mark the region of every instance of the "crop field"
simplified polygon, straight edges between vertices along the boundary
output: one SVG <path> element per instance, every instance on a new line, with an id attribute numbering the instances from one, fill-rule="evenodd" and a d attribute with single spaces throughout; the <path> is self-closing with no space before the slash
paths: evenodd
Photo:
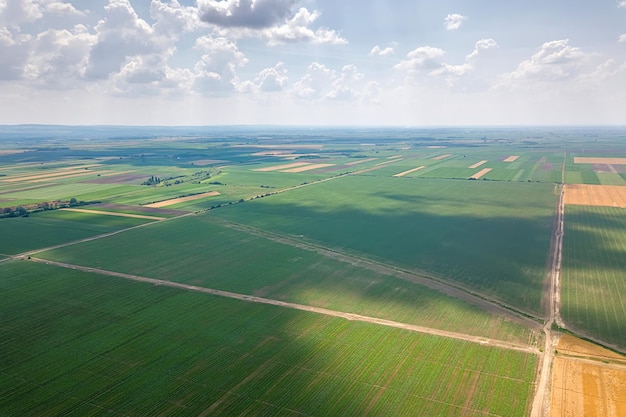
<path id="1" fill-rule="evenodd" d="M 103 412 L 128 415 L 183 414 L 239 415 L 244 414 L 317 415 L 409 415 L 417 409 L 431 416 L 527 416 L 536 363 L 536 355 L 488 347 L 282 308 L 254 304 L 117 279 L 103 279 L 95 275 L 16 260 L 0 269 L 2 294 L 0 336 L 1 353 L 0 406 L 3 415 L 86 415 Z"/>
<path id="2" fill-rule="evenodd" d="M 0 135 L 0 415 L 307 415 L 548 416 L 545 405 L 551 402 L 554 417 L 605 407 L 602 416 L 622 408 L 626 343 L 626 277 L 626 209 L 616 207 L 616 198 L 626 185 L 626 137 L 622 128 L 385 128 L 373 129 L 245 127 L 44 127 L 5 126 Z M 616 350 L 609 359 L 593 349 L 580 353 L 565 342 L 576 335 Z M 565 214 L 561 219 L 559 196 L 564 189 Z M 574 189 L 583 194 L 576 203 Z"/>
<path id="3" fill-rule="evenodd" d="M 130 227 L 150 222 L 150 220 L 125 217 L 111 216 L 63 211 L 48 211 L 25 217 L 1 219 L 0 224 L 0 253 L 13 255 L 31 250 L 48 247 Z"/>
<path id="4" fill-rule="evenodd" d="M 481 336 L 524 343 L 534 342 L 535 335 L 531 330 L 431 289 L 373 270 L 286 244 L 271 241 L 265 237 L 227 228 L 205 215 L 184 218 L 152 225 L 100 240 L 37 254 L 41 258 L 89 267 L 135 274 L 139 271 L 144 276 L 263 297 L 379 317 L 392 320 L 461 332 L 470 328 Z"/>
<path id="5" fill-rule="evenodd" d="M 562 314 L 566 322 L 597 338 L 601 338 L 621 347 L 626 347 L 626 282 L 624 267 L 626 263 L 626 213 L 625 209 L 606 207 L 567 206 L 563 249 Z"/>
<path id="6" fill-rule="evenodd" d="M 537 311 L 539 307 L 553 218 L 555 199 L 552 184 L 509 183 L 474 181 L 452 181 L 403 178 L 381 178 L 364 175 L 343 178 L 295 190 L 266 199 L 240 204 L 223 211 L 215 211 L 215 215 L 271 231 L 279 231 L 370 256 L 406 267 L 432 271 L 513 303 Z"/>

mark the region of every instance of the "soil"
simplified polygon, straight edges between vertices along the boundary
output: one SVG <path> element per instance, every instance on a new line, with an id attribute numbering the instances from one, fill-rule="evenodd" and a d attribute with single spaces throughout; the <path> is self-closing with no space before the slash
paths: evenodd
<path id="1" fill-rule="evenodd" d="M 622 165 L 626 165 L 626 158 L 618 158 L 608 157 L 604 158 L 600 157 L 601 158 L 593 157 L 574 157 L 574 164 L 597 164 Z"/>
<path id="2" fill-rule="evenodd" d="M 511 155 L 503 160 L 503 162 L 512 162 L 516 161 L 519 157 L 520 156 Z"/>

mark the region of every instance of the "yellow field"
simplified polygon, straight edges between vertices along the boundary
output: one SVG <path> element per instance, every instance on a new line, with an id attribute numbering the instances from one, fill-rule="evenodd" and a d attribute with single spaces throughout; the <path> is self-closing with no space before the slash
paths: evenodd
<path id="1" fill-rule="evenodd" d="M 564 203 L 567 205 L 577 205 L 598 206 L 626 208 L 626 186 L 593 185 L 581 184 L 565 184 L 565 198 Z"/>
<path id="2" fill-rule="evenodd" d="M 482 160 L 482 161 L 476 163 L 468 167 L 468 168 L 472 169 L 477 168 L 482 165 L 489 161 L 485 160 Z"/>
<path id="3" fill-rule="evenodd" d="M 493 169 L 491 168 L 485 168 L 470 177 L 470 179 L 478 179 L 485 175 Z"/>
<path id="4" fill-rule="evenodd" d="M 598 417 L 615 417 L 626 416 L 626 359 L 622 356 L 569 335 L 563 335 L 559 342 L 553 368 L 550 417 L 575 417 L 579 416 Z"/>
<path id="5" fill-rule="evenodd" d="M 335 165 L 333 164 L 309 164 L 311 165 L 302 166 L 289 169 L 285 170 L 280 171 L 282 172 L 293 173 L 303 172 L 311 170 L 318 169 L 331 166 Z"/>
<path id="6" fill-rule="evenodd" d="M 73 208 L 65 208 L 60 210 L 62 210 L 75 212 L 88 213 L 94 214 L 115 216 L 124 217 L 146 219 L 158 221 L 156 220 L 164 220 L 167 218 L 162 217 L 143 215 L 115 212 L 104 211 L 83 209 Z"/>
<path id="7" fill-rule="evenodd" d="M 574 164 L 597 164 L 622 165 L 626 165 L 626 158 L 607 158 L 585 157 L 574 157 Z"/>
<path id="8" fill-rule="evenodd" d="M 425 168 L 425 166 L 422 166 L 415 168 L 402 172 L 398 174 L 392 175 L 395 177 L 402 177 L 409 174 Z"/>
<path id="9" fill-rule="evenodd" d="M 520 157 L 518 156 L 513 155 L 508 157 L 502 162 L 513 162 L 515 161 Z"/>
<path id="10" fill-rule="evenodd" d="M 441 160 L 449 157 L 453 155 L 451 154 L 442 154 L 444 155 L 440 155 L 436 157 L 430 158 L 433 160 Z"/>
<path id="11" fill-rule="evenodd" d="M 376 160 L 378 158 L 366 158 L 368 159 L 363 159 L 361 160 L 348 163 L 344 164 L 350 166 L 372 161 Z"/>
<path id="12" fill-rule="evenodd" d="M 201 199 L 207 197 L 213 196 L 220 195 L 220 193 L 216 191 L 211 191 L 209 192 L 183 197 L 161 201 L 154 203 L 144 205 L 144 207 L 156 208 L 160 208 L 169 206 L 180 203 L 185 202 Z"/>
<path id="13" fill-rule="evenodd" d="M 274 171 L 278 171 L 295 167 L 304 166 L 302 165 L 307 165 L 310 163 L 304 162 L 300 162 L 296 163 L 293 163 L 277 165 L 272 166 L 263 168 L 255 169 L 255 171 L 264 172 Z"/>

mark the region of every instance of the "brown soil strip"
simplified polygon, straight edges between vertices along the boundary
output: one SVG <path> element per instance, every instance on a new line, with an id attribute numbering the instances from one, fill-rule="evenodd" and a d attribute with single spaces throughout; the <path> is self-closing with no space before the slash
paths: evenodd
<path id="1" fill-rule="evenodd" d="M 117 272 L 42 259 L 31 257 L 31 261 L 53 265 L 65 268 L 121 278 L 180 289 L 205 293 L 228 298 L 251 302 L 278 306 L 356 321 L 364 322 L 401 329 L 480 344 L 486 346 L 496 347 L 535 354 L 539 353 L 537 349 L 530 346 L 471 335 L 447 331 L 384 319 L 300 304 L 278 300 L 264 298 L 226 291 L 145 277 Z"/>
<path id="2" fill-rule="evenodd" d="M 470 177 L 468 178 L 473 179 L 478 179 L 490 172 L 493 169 L 491 168 L 485 168 Z"/>
<path id="3" fill-rule="evenodd" d="M 428 149 L 439 149 L 446 148 L 446 146 L 427 146 Z"/>
<path id="4" fill-rule="evenodd" d="M 23 150 L 0 150 L 0 156 L 12 155 L 15 154 L 24 153 L 27 151 Z"/>
<path id="5" fill-rule="evenodd" d="M 409 174 L 420 170 L 426 167 L 427 166 L 422 166 L 402 172 L 398 174 L 392 175 L 395 177 L 402 177 Z"/>
<path id="6" fill-rule="evenodd" d="M 179 216 L 189 214 L 189 212 L 184 210 L 171 209 L 159 208 L 153 208 L 142 206 L 127 205 L 123 204 L 107 203 L 103 203 L 92 206 L 93 207 L 101 209 L 106 209 L 103 211 L 110 211 L 133 212 L 137 212 L 147 214 L 160 215 Z"/>
<path id="7" fill-rule="evenodd" d="M 56 176 L 51 180 L 63 180 L 65 179 L 77 177 L 91 175 L 95 175 L 104 173 L 107 171 L 88 171 L 80 172 L 74 173 L 76 172 L 67 171 L 69 172 L 65 175 L 61 176 Z M 41 179 L 36 179 L 28 181 L 26 182 L 31 183 L 36 183 L 45 182 L 49 180 L 48 178 L 43 178 Z"/>
<path id="8" fill-rule="evenodd" d="M 555 358 L 552 379 L 552 389 L 550 411 L 550 417 L 582 416 L 597 417 L 618 417 L 626 415 L 626 366 L 616 366 L 596 361 L 584 360 L 559 355 Z M 560 341 L 557 348 L 561 354 L 561 349 L 567 351 L 573 348 L 575 353 L 579 353 L 581 346 L 583 353 L 593 353 L 599 350 L 604 351 L 604 349 L 598 348 L 591 349 L 582 341 L 577 341 L 572 345 L 571 339 L 576 339 L 570 336 L 564 338 L 563 347 Z M 612 351 L 600 352 L 601 357 L 612 355 Z"/>
<path id="9" fill-rule="evenodd" d="M 145 205 L 145 207 L 158 208 L 165 207 L 184 202 L 192 201 L 204 198 L 213 196 L 220 195 L 220 193 L 216 191 L 211 191 L 204 193 L 183 197 L 161 201 L 154 203 Z"/>
<path id="10" fill-rule="evenodd" d="M 263 168 L 256 169 L 253 171 L 263 172 L 276 171 L 297 167 L 306 165 L 310 164 L 307 162 L 297 162 L 299 163 L 294 163 L 277 165 Z"/>
<path id="11" fill-rule="evenodd" d="M 144 219 L 154 220 L 157 221 L 164 220 L 167 218 L 153 216 L 133 214 L 129 213 L 114 212 L 94 210 L 73 208 L 64 208 L 63 211 L 68 211 L 84 213 L 89 213 L 93 214 L 114 216 Z"/>
<path id="12" fill-rule="evenodd" d="M 308 171 L 332 166 L 335 164 L 309 164 L 311 165 L 302 166 L 280 171 L 280 172 L 289 173 L 296 173 Z"/>
<path id="13" fill-rule="evenodd" d="M 453 155 L 451 154 L 442 154 L 444 155 L 440 155 L 436 157 L 430 158 L 433 160 L 441 160 L 449 157 Z"/>
<path id="14" fill-rule="evenodd" d="M 612 164 L 619 165 L 626 165 L 626 158 L 609 158 L 599 157 L 601 158 L 595 157 L 574 157 L 574 164 L 603 164 L 614 165 Z"/>
<path id="15" fill-rule="evenodd" d="M 626 186 L 595 185 L 579 184 L 567 184 L 565 187 L 565 205 L 583 205 L 590 206 L 613 207 L 626 208 Z"/>
<path id="16" fill-rule="evenodd" d="M 123 171 L 113 172 L 101 174 L 102 177 L 106 177 L 113 176 L 121 175 L 131 173 L 136 171 L 134 170 L 125 170 L 127 171 Z"/>
<path id="17" fill-rule="evenodd" d="M 231 147 L 240 148 L 251 148 L 272 149 L 323 149 L 324 145 L 312 144 L 283 144 L 251 145 L 234 145 Z"/>
<path id="18" fill-rule="evenodd" d="M 484 164 L 488 162 L 487 160 L 483 160 L 481 161 L 476 163 L 468 167 L 468 168 L 473 169 L 477 168 Z"/>
<path id="19" fill-rule="evenodd" d="M 385 159 L 393 159 L 400 158 L 403 156 L 399 155 L 393 155 L 395 156 L 390 156 Z"/>
<path id="20" fill-rule="evenodd" d="M 504 159 L 503 162 L 512 162 L 516 161 L 519 157 L 520 156 L 511 155 L 513 156 L 510 156 Z"/>
<path id="21" fill-rule="evenodd" d="M 47 187 L 49 187 L 53 185 L 55 185 L 51 183 L 48 184 L 38 185 L 20 188 L 14 189 L 4 190 L 0 191 L 0 194 L 16 193 L 17 192 L 25 191 L 42 188 Z"/>

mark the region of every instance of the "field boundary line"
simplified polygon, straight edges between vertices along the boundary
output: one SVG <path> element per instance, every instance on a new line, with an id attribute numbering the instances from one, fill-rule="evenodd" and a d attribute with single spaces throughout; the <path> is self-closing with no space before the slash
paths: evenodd
<path id="1" fill-rule="evenodd" d="M 384 263 L 379 261 L 309 242 L 302 241 L 290 236 L 264 230 L 223 219 L 212 217 L 210 218 L 226 227 L 247 233 L 280 243 L 317 253 L 352 265 L 361 267 L 375 272 L 393 276 L 407 281 L 419 284 L 452 297 L 460 299 L 482 308 L 492 313 L 500 314 L 521 324 L 526 326 L 532 330 L 538 331 L 541 327 L 540 319 L 529 313 L 514 308 L 477 292 L 449 282 L 426 272 L 407 270 L 397 266 Z"/>
<path id="2" fill-rule="evenodd" d="M 116 277 L 134 281 L 149 283 L 158 286 L 165 286 L 178 289 L 204 293 L 222 297 L 251 302 L 272 305 L 341 318 L 353 321 L 357 321 L 402 329 L 420 333 L 460 340 L 491 347 L 495 347 L 539 355 L 539 350 L 535 347 L 483 337 L 470 335 L 421 326 L 358 314 L 345 312 L 290 302 L 243 294 L 227 291 L 164 280 L 106 270 L 97 268 L 30 257 L 29 261 L 80 271 Z"/>

